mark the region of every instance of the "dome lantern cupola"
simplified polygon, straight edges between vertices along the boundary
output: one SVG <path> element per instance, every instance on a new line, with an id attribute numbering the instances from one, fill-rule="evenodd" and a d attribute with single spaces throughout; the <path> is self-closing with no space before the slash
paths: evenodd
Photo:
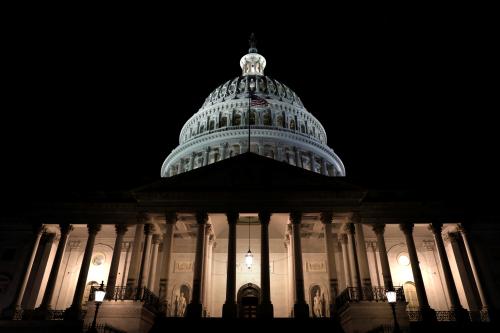
<path id="1" fill-rule="evenodd" d="M 249 53 L 242 57 L 240 61 L 240 66 L 243 71 L 242 76 L 251 75 L 257 75 L 264 76 L 264 69 L 266 65 L 266 59 L 261 55 L 257 52 L 255 36 L 252 32 L 249 42 L 250 44 Z"/>

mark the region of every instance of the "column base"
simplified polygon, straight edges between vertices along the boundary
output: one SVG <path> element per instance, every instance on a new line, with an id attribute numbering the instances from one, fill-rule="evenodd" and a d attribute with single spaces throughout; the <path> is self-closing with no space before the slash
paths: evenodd
<path id="1" fill-rule="evenodd" d="M 453 308 L 449 310 L 454 314 L 455 318 L 455 321 L 458 322 L 464 323 L 465 322 L 470 322 L 469 312 L 465 309 L 461 307 L 457 307 L 459 308 Z"/>
<path id="2" fill-rule="evenodd" d="M 237 304 L 235 303 L 225 303 L 223 304 L 222 313 L 222 317 L 224 318 L 228 318 L 233 319 L 231 318 L 236 318 L 237 314 Z"/>
<path id="3" fill-rule="evenodd" d="M 425 322 L 431 323 L 432 322 L 437 322 L 437 319 L 435 310 L 429 307 L 420 307 L 421 317 L 422 315 L 422 320 Z"/>
<path id="4" fill-rule="evenodd" d="M 309 318 L 309 307 L 307 303 L 303 303 L 305 304 L 294 304 L 294 310 L 293 308 L 294 314 L 294 318 L 301 319 Z"/>
<path id="5" fill-rule="evenodd" d="M 71 306 L 65 310 L 64 315 L 64 320 L 73 321 L 83 320 L 82 319 L 82 313 L 81 306 L 75 306 L 73 305 Z"/>
<path id="6" fill-rule="evenodd" d="M 34 320 L 49 320 L 50 318 L 50 311 L 51 309 L 46 307 L 42 307 L 40 306 L 33 311 L 32 318 Z"/>
<path id="7" fill-rule="evenodd" d="M 268 319 L 274 318 L 274 309 L 273 304 L 269 302 L 270 303 L 263 303 L 259 305 L 259 314 L 258 312 L 259 318 Z"/>
<path id="8" fill-rule="evenodd" d="M 202 316 L 202 304 L 197 304 L 189 303 L 186 308 L 186 312 L 185 316 L 188 318 L 196 319 L 197 318 L 201 318 Z"/>
<path id="9" fill-rule="evenodd" d="M 13 305 L 11 305 L 3 310 L 0 317 L 1 319 L 12 320 L 21 319 L 22 312 L 22 308 L 21 307 L 17 307 Z"/>

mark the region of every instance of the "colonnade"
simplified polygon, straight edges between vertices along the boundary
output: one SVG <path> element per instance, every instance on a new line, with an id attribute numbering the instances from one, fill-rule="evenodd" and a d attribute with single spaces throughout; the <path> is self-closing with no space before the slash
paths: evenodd
<path id="1" fill-rule="evenodd" d="M 139 215 L 136 227 L 127 280 L 127 287 L 136 292 L 136 299 L 140 299 L 143 288 L 154 289 L 156 282 L 163 303 L 168 303 L 167 293 L 175 224 L 178 216 L 173 212 L 167 212 L 165 216 L 165 233 L 160 237 L 159 233 L 154 234 L 154 226 L 148 222 L 148 217 L 144 214 Z M 364 291 L 372 288 L 361 219 L 354 213 L 344 227 L 344 233 L 339 235 L 345 277 L 341 277 L 347 286 L 354 287 L 361 293 L 361 299 L 370 301 L 369 294 L 363 295 Z M 207 212 L 196 212 L 197 233 L 191 299 L 186 309 L 186 317 L 198 318 L 202 316 L 204 303 L 210 297 L 208 284 L 211 271 L 206 262 L 211 260 L 211 232 Z M 309 308 L 305 296 L 301 238 L 300 230 L 303 214 L 298 211 L 292 211 L 289 216 L 290 223 L 288 232 L 291 273 L 288 283 L 293 288 L 293 315 L 297 318 L 309 318 Z M 236 226 L 240 214 L 234 210 L 226 214 L 228 226 L 227 271 L 226 295 L 222 313 L 225 318 L 237 318 L 236 289 Z M 269 253 L 269 225 L 272 214 L 268 211 L 260 211 L 258 215 L 261 228 L 261 296 L 258 315 L 263 318 L 273 318 L 273 311 L 270 286 Z M 420 313 L 424 321 L 436 321 L 436 313 L 429 305 L 416 250 L 413 234 L 414 223 L 401 223 L 400 228 L 404 235 L 414 280 Z M 433 220 L 429 226 L 433 234 L 440 260 L 452 311 L 457 321 L 468 321 L 469 316 L 461 304 L 442 238 L 442 223 Z M 88 273 L 96 237 L 101 228 L 99 224 L 87 224 L 88 237 L 71 305 L 66 311 L 66 319 L 76 319 L 81 316 L 83 295 L 86 287 Z M 330 316 L 336 315 L 335 300 L 339 293 L 339 278 L 337 274 L 335 254 L 338 249 L 333 234 L 333 212 L 321 212 L 320 219 L 324 226 L 330 305 Z M 73 227 L 69 224 L 59 224 L 60 238 L 40 306 L 34 311 L 38 317 L 48 319 L 52 304 L 56 282 L 68 240 Z M 106 299 L 112 299 L 115 291 L 124 236 L 128 229 L 128 225 L 118 224 L 115 227 L 116 236 L 110 268 L 107 280 Z M 390 290 L 394 288 L 384 236 L 385 224 L 375 223 L 370 225 L 375 234 L 384 289 Z M 21 305 L 41 237 L 45 229 L 41 224 L 34 227 L 34 237 L 27 268 L 22 275 L 11 309 L 18 310 Z M 488 310 L 488 305 L 473 256 L 467 230 L 462 224 L 458 230 L 461 234 L 477 288 L 483 310 Z M 155 265 L 159 260 L 162 265 Z M 160 243 L 163 249 L 159 251 Z"/>

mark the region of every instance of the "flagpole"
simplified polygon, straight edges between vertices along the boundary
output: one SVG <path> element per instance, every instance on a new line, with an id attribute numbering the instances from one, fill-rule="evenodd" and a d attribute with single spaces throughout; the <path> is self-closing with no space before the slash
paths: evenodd
<path id="1" fill-rule="evenodd" d="M 250 119 L 251 101 L 251 94 L 250 85 L 248 79 L 248 75 L 247 78 L 247 82 L 249 94 L 248 107 L 248 116 L 247 114 L 248 122 L 248 153 L 250 153 L 251 144 L 250 143 L 251 130 L 250 125 Z"/>

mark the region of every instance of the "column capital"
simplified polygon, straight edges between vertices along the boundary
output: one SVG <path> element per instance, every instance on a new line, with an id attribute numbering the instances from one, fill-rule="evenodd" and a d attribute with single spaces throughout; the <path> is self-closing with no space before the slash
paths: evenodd
<path id="1" fill-rule="evenodd" d="M 262 211 L 258 213 L 258 216 L 261 224 L 269 225 L 270 220 L 272 214 L 270 212 L 266 211 Z"/>
<path id="2" fill-rule="evenodd" d="M 414 224 L 412 223 L 401 223 L 400 226 L 400 230 L 406 235 L 411 235 L 412 233 L 414 228 Z"/>
<path id="3" fill-rule="evenodd" d="M 451 232 L 447 234 L 448 238 L 451 242 L 457 242 L 459 238 L 459 233 L 457 232 Z"/>
<path id="4" fill-rule="evenodd" d="M 458 223 L 457 225 L 457 229 L 460 233 L 465 234 L 468 236 L 470 235 L 470 225 L 466 223 Z"/>
<path id="5" fill-rule="evenodd" d="M 359 214 L 360 213 L 352 213 L 352 214 L 349 219 L 349 222 L 354 223 L 361 223 L 361 218 Z"/>
<path id="6" fill-rule="evenodd" d="M 140 224 L 146 223 L 149 219 L 147 212 L 142 211 L 137 214 L 137 223 Z"/>
<path id="7" fill-rule="evenodd" d="M 88 231 L 89 235 L 96 235 L 101 229 L 101 224 L 87 224 Z"/>
<path id="8" fill-rule="evenodd" d="M 345 234 L 341 234 L 337 237 L 339 237 L 339 240 L 341 244 L 347 244 L 348 242 L 347 234 L 343 233 Z"/>
<path id="9" fill-rule="evenodd" d="M 435 221 L 434 221 L 429 224 L 429 230 L 431 230 L 432 231 L 434 235 L 439 236 L 441 235 L 443 224 L 439 222 Z"/>
<path id="10" fill-rule="evenodd" d="M 128 228 L 128 225 L 124 224 L 115 224 L 115 230 L 117 235 L 123 235 L 127 232 Z"/>
<path id="11" fill-rule="evenodd" d="M 196 211 L 196 219 L 197 223 L 201 225 L 206 224 L 206 223 L 208 220 L 208 216 L 207 212 L 198 211 L 197 213 Z"/>
<path id="12" fill-rule="evenodd" d="M 292 223 L 293 224 L 300 224 L 302 219 L 302 212 L 296 211 L 292 211 L 290 214 L 290 220 Z"/>
<path id="13" fill-rule="evenodd" d="M 149 223 L 145 223 L 147 224 L 144 224 L 144 235 L 147 236 L 148 236 L 154 232 L 154 225 Z"/>
<path id="14" fill-rule="evenodd" d="M 333 222 L 333 212 L 329 211 L 322 211 L 320 215 L 320 219 L 323 224 L 332 224 Z"/>
<path id="15" fill-rule="evenodd" d="M 66 223 L 63 223 L 59 224 L 61 235 L 66 235 L 70 233 L 73 229 L 73 226 L 70 224 Z"/>
<path id="16" fill-rule="evenodd" d="M 227 212 L 226 215 L 228 223 L 229 224 L 236 224 L 239 218 L 239 213 L 234 211 L 229 211 L 231 212 Z"/>
<path id="17" fill-rule="evenodd" d="M 345 232 L 351 235 L 354 235 L 355 233 L 355 227 L 354 223 L 346 223 L 344 226 L 344 228 Z"/>
<path id="18" fill-rule="evenodd" d="M 32 230 L 35 235 L 38 235 L 43 233 L 46 232 L 46 228 L 44 224 L 42 223 L 33 223 L 32 226 Z"/>
<path id="19" fill-rule="evenodd" d="M 385 226 L 387 226 L 383 223 L 374 223 L 372 226 L 372 228 L 376 235 L 377 235 L 381 234 L 383 237 L 385 230 Z"/>
<path id="20" fill-rule="evenodd" d="M 166 225 L 167 224 L 175 224 L 177 222 L 178 218 L 176 212 L 168 211 L 165 214 Z"/>
<path id="21" fill-rule="evenodd" d="M 160 244 L 162 240 L 162 238 L 160 234 L 153 234 L 152 243 L 155 244 Z"/>

